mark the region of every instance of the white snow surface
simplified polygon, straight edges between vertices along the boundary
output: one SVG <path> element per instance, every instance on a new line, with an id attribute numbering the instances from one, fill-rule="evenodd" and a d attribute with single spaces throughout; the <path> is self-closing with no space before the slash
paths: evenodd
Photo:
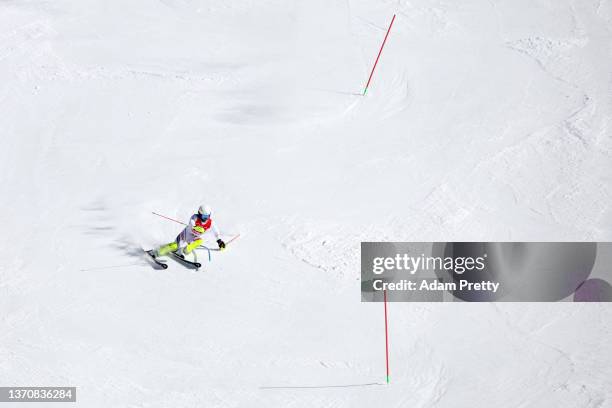
<path id="1" fill-rule="evenodd" d="M 78 386 L 78 403 L 53 406 L 154 408 L 159 407 L 612 407 L 612 308 L 606 304 L 427 304 L 389 304 L 391 384 L 385 383 L 383 304 L 360 302 L 359 249 L 360 241 L 401 241 L 612 240 L 612 0 L 221 1 L 217 0 L 105 1 L 78 0 L 0 1 L 0 123 L 1 147 L 0 386 Z M 139 251 L 172 240 L 182 227 L 150 213 L 157 212 L 185 221 L 202 202 L 209 203 L 226 238 L 242 234 L 224 253 L 215 253 L 198 273 L 170 261 L 167 271 L 152 270 Z M 397 17 L 366 97 L 360 95 L 393 13 Z"/>

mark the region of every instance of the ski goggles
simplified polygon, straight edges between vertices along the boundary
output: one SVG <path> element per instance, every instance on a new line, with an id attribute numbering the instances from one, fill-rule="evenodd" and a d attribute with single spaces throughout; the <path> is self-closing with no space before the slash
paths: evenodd
<path id="1" fill-rule="evenodd" d="M 207 221 L 210 217 L 210 215 L 200 214 L 198 214 L 199 218 L 203 221 Z"/>

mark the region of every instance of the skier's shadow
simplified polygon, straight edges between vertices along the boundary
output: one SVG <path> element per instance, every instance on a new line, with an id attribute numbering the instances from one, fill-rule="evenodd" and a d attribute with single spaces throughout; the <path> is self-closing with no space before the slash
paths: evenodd
<path id="1" fill-rule="evenodd" d="M 80 208 L 88 222 L 87 222 L 82 233 L 86 235 L 99 237 L 105 240 L 110 240 L 110 248 L 129 258 L 143 260 L 143 265 L 146 265 L 141 248 L 133 242 L 127 236 L 117 237 L 117 229 L 112 223 L 113 221 L 109 215 L 108 207 L 103 200 L 98 199 L 87 205 Z M 97 239 L 92 237 L 91 239 L 95 240 Z"/>
<path id="2" fill-rule="evenodd" d="M 128 257 L 135 258 L 144 259 L 143 254 L 144 253 L 142 249 L 124 237 L 116 242 L 112 244 L 112 247 L 123 254 L 123 255 Z"/>

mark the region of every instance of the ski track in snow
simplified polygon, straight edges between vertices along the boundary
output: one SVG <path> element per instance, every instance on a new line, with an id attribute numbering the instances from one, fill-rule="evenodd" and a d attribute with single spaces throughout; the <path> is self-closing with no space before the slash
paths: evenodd
<path id="1" fill-rule="evenodd" d="M 605 305 L 541 304 L 390 304 L 391 385 L 381 385 L 384 378 L 384 342 L 381 304 L 359 303 L 359 245 L 360 241 L 545 240 L 611 240 L 611 183 L 612 54 L 611 1 L 507 2 L 489 0 L 377 3 L 364 1 L 283 3 L 239 1 L 225 4 L 208 0 L 86 3 L 64 0 L 56 2 L 0 3 L 0 127 L 2 134 L 2 264 L 0 268 L 0 385 L 77 385 L 79 406 L 88 407 L 287 407 L 413 406 L 418 407 L 610 407 L 610 308 Z M 211 203 L 224 233 L 242 236 L 195 273 L 170 260 L 168 271 L 152 270 L 139 250 L 172 240 L 182 227 L 152 215 L 153 210 L 183 221 L 202 200 Z M 360 94 L 393 12 L 398 15 L 367 95 Z"/>

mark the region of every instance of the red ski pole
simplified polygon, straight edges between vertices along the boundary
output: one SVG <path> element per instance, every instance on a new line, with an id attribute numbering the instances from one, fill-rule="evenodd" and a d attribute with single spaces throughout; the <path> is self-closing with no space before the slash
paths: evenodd
<path id="1" fill-rule="evenodd" d="M 232 242 L 240 237 L 240 234 L 238 234 L 232 238 L 228 241 L 227 240 L 226 245 Z"/>
<path id="2" fill-rule="evenodd" d="M 187 224 L 169 217 L 165 216 L 161 214 L 155 213 L 157 212 L 152 212 L 152 214 L 166 219 L 180 224 L 183 225 L 187 225 Z"/>

